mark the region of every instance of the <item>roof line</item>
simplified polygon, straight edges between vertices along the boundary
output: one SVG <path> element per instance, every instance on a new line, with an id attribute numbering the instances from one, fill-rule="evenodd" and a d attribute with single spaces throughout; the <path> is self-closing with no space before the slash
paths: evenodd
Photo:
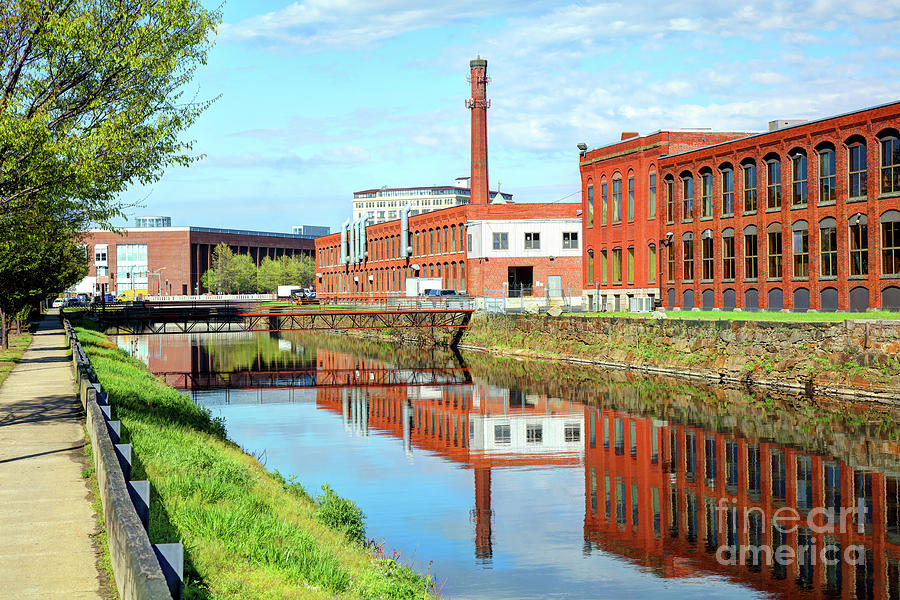
<path id="1" fill-rule="evenodd" d="M 800 127 L 804 127 L 831 120 L 843 118 L 851 115 L 879 109 L 894 105 L 900 105 L 900 101 L 893 101 L 882 104 L 859 109 L 835 115 L 820 118 L 782 127 L 775 130 L 762 132 L 731 140 L 697 148 L 673 154 L 661 155 L 667 157 L 674 157 L 695 152 L 699 152 L 727 144 L 731 144 L 758 137 L 777 134 L 784 131 Z"/>

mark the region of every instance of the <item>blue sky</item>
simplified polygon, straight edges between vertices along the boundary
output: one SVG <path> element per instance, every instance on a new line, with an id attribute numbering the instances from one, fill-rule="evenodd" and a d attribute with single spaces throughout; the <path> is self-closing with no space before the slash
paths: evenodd
<path id="1" fill-rule="evenodd" d="M 336 226 L 350 215 L 352 192 L 372 187 L 452 184 L 454 177 L 469 175 L 468 61 L 479 54 L 488 60 L 490 108 L 488 112 L 489 179 L 520 202 L 578 201 L 577 142 L 598 146 L 618 140 L 621 132 L 697 127 L 758 132 L 773 118 L 818 118 L 900 99 L 896 84 L 900 70 L 900 0 L 865 2 L 827 0 L 574 3 L 527 1 L 421 3 L 404 0 L 324 1 L 228 0 L 208 65 L 198 72 L 191 90 L 200 100 L 222 95 L 185 135 L 206 158 L 185 169 L 170 169 L 158 183 L 129 190 L 123 198 L 138 205 L 132 213 L 172 215 L 173 224 L 284 231 L 296 224 Z"/>

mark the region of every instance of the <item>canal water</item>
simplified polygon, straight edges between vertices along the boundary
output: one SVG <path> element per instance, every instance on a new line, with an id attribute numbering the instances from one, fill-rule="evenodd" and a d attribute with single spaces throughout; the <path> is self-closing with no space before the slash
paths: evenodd
<path id="1" fill-rule="evenodd" d="M 313 496 L 324 483 L 358 503 L 367 516 L 367 535 L 422 572 L 433 574 L 444 597 L 469 599 L 758 597 L 801 598 L 899 598 L 900 586 L 900 422 L 893 412 L 835 406 L 816 399 L 782 398 L 545 363 L 426 351 L 309 334 L 223 334 L 118 337 L 116 343 L 147 363 L 150 369 L 225 419 L 229 437 L 272 469 L 295 476 Z"/>

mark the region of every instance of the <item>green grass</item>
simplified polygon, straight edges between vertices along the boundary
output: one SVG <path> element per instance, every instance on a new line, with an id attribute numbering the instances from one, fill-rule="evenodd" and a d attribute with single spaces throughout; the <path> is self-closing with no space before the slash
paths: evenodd
<path id="1" fill-rule="evenodd" d="M 32 340 L 32 334 L 24 331 L 22 335 L 9 334 L 9 350 L 0 350 L 0 386 L 3 383 L 29 346 Z"/>
<path id="2" fill-rule="evenodd" d="M 97 523 L 97 532 L 94 536 L 94 542 L 99 553 L 99 565 L 106 577 L 103 586 L 106 596 L 114 600 L 119 600 L 118 591 L 115 584 L 114 576 L 108 542 L 108 535 L 105 523 L 105 519 L 98 484 L 90 439 L 90 433 L 85 426 L 84 433 L 87 442 L 83 449 L 87 466 L 82 472 L 82 478 L 87 480 L 92 493 L 91 507 L 94 512 Z"/>
<path id="3" fill-rule="evenodd" d="M 858 319 L 895 320 L 900 319 L 900 312 L 890 311 L 878 311 L 857 313 L 841 312 L 800 313 L 788 312 L 768 312 L 764 311 L 754 312 L 720 311 L 664 311 L 668 319 L 699 320 L 717 320 L 791 322 L 837 322 Z M 652 318 L 649 314 L 624 312 L 612 313 L 602 313 L 592 312 L 576 313 L 563 313 L 563 316 L 602 317 L 613 317 L 643 319 L 648 319 Z"/>
<path id="4" fill-rule="evenodd" d="M 209 412 L 152 375 L 145 366 L 114 346 L 99 332 L 81 326 L 75 329 L 105 390 L 109 392 L 115 418 L 122 420 L 124 442 L 132 444 L 134 452 L 133 478 L 151 480 L 150 538 L 153 543 L 182 542 L 185 547 L 185 598 L 225 598 L 244 599 L 269 598 L 378 598 L 415 599 L 432 597 L 430 580 L 391 559 L 376 555 L 361 544 L 361 513 L 351 501 L 335 498 L 329 490 L 318 504 L 294 481 L 269 473 L 253 458 L 225 438 L 224 424 L 210 417 Z"/>

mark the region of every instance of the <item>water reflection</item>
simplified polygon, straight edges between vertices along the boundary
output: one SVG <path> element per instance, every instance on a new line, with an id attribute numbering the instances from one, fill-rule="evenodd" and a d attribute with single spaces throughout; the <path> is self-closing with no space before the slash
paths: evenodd
<path id="1" fill-rule="evenodd" d="M 755 595 L 806 598 L 900 598 L 900 451 L 895 413 L 833 406 L 824 401 L 754 396 L 739 390 L 708 390 L 675 382 L 540 363 L 500 360 L 293 335 L 222 334 L 197 336 L 121 337 L 118 343 L 147 361 L 151 369 L 204 403 L 223 407 L 231 436 L 244 447 L 276 446 L 262 425 L 285 426 L 286 454 L 340 458 L 323 470 L 331 480 L 343 469 L 365 471 L 396 443 L 408 462 L 390 462 L 390 477 L 345 493 L 364 504 L 371 530 L 382 531 L 392 541 L 414 539 L 423 558 L 435 557 L 449 579 L 447 593 L 461 597 L 590 597 L 610 595 L 683 597 L 697 593 L 689 584 L 704 581 L 704 595 Z M 314 439 L 310 423 L 330 427 L 307 412 L 262 414 L 250 404 L 305 404 L 343 429 L 345 438 Z M 469 470 L 468 499 L 456 500 L 452 490 L 437 499 L 427 488 L 458 480 L 453 467 Z M 311 461 L 285 459 L 300 475 L 318 469 Z M 468 542 L 459 541 L 460 510 L 465 506 Z M 353 440 L 377 441 L 381 446 L 354 445 Z"/>

